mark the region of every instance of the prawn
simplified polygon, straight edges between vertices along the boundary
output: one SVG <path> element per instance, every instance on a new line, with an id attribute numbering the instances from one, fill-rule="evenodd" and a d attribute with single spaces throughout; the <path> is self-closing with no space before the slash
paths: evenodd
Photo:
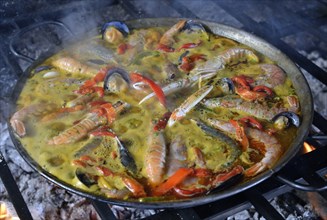
<path id="1" fill-rule="evenodd" d="M 173 111 L 167 123 L 168 126 L 170 127 L 177 121 L 185 117 L 187 113 L 203 99 L 204 99 L 205 96 L 210 93 L 210 92 L 213 88 L 213 86 L 204 86 L 186 99 L 180 106 Z"/>
<path id="2" fill-rule="evenodd" d="M 170 28 L 170 29 L 166 31 L 160 39 L 159 43 L 166 46 L 170 47 L 171 46 L 175 43 L 174 36 L 179 32 L 182 30 L 186 23 L 186 20 L 181 20 Z"/>
<path id="3" fill-rule="evenodd" d="M 216 72 L 220 70 L 225 68 L 225 66 L 231 63 L 236 61 L 245 60 L 251 63 L 258 63 L 259 59 L 257 55 L 252 51 L 247 49 L 235 47 L 224 51 L 220 54 L 214 58 L 209 60 L 194 68 L 191 72 L 191 73 L 196 74 L 214 72 Z"/>
<path id="4" fill-rule="evenodd" d="M 157 185 L 162 182 L 164 172 L 166 157 L 166 151 L 167 151 L 164 137 L 162 131 L 158 131 L 156 132 L 151 129 L 152 130 L 149 136 L 148 143 L 149 141 L 148 147 L 145 154 L 145 166 L 146 174 L 148 178 L 150 183 L 153 185 Z"/>
<path id="5" fill-rule="evenodd" d="M 265 85 L 265 86 L 273 88 L 284 83 L 286 79 L 286 76 L 284 72 L 281 68 L 276 65 L 272 64 L 260 64 L 260 68 L 264 71 L 264 74 L 261 74 L 256 80 L 255 84 L 258 85 Z"/>
<path id="6" fill-rule="evenodd" d="M 187 167 L 187 149 L 185 145 L 182 141 L 182 137 L 180 136 L 176 136 L 172 141 L 169 147 L 169 152 L 167 160 L 167 172 L 166 172 L 168 177 L 175 173 L 178 169 L 183 167 Z"/>
<path id="7" fill-rule="evenodd" d="M 36 103 L 38 104 L 33 104 L 29 106 L 24 107 L 13 114 L 13 115 L 10 120 L 10 123 L 12 127 L 16 133 L 19 137 L 22 137 L 26 135 L 26 130 L 24 122 L 30 115 L 36 116 L 40 116 L 48 113 L 52 111 L 58 107 L 55 104 L 51 103 Z"/>
<path id="8" fill-rule="evenodd" d="M 62 57 L 52 61 L 52 65 L 60 69 L 68 72 L 73 74 L 75 73 L 85 75 L 94 76 L 98 71 L 95 69 L 82 63 L 75 59 L 70 57 Z"/>
<path id="9" fill-rule="evenodd" d="M 121 112 L 127 107 L 130 106 L 126 103 L 118 102 L 116 104 L 112 105 L 108 103 L 102 105 L 98 108 L 93 111 L 95 112 L 88 113 L 86 117 L 78 123 L 71 127 L 65 130 L 49 140 L 48 144 L 52 145 L 56 145 L 73 143 L 87 136 L 89 132 L 93 130 L 102 125 L 111 124 L 115 120 L 115 116 Z"/>
<path id="10" fill-rule="evenodd" d="M 256 102 L 246 101 L 236 96 L 224 96 L 226 97 L 221 97 L 208 99 L 202 102 L 202 104 L 206 107 L 211 109 L 219 107 L 226 108 L 233 112 L 239 112 L 237 111 L 243 112 L 261 119 L 270 120 L 277 114 L 282 112 L 287 111 L 287 108 L 280 106 L 276 106 L 270 107 L 266 105 Z"/>

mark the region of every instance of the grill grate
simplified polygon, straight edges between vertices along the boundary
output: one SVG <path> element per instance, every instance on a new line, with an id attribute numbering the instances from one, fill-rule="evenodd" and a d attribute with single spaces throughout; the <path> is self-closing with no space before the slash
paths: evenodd
<path id="1" fill-rule="evenodd" d="M 293 60 L 297 65 L 322 84 L 326 91 L 327 82 L 326 71 L 310 60 L 302 53 L 303 50 L 308 51 L 317 50 L 321 56 L 326 59 L 327 49 L 327 26 L 327 3 L 322 1 L 312 1 L 306 4 L 302 2 L 297 4 L 292 1 L 285 1 L 283 6 L 279 2 L 265 1 L 259 4 L 257 0 L 241 1 L 235 4 L 228 0 L 218 1 L 208 0 L 203 2 L 194 0 L 161 0 L 150 3 L 146 0 L 135 1 L 131 0 L 121 0 L 108 3 L 101 3 L 97 0 L 94 7 L 88 6 L 84 8 L 82 17 L 86 15 L 98 13 L 95 22 L 99 26 L 103 21 L 115 19 L 121 20 L 148 17 L 185 17 L 216 21 L 243 29 L 265 39 L 278 48 Z M 289 186 L 282 184 L 272 176 L 258 185 L 234 196 L 211 203 L 191 208 L 177 210 L 173 209 L 164 210 L 145 219 L 224 219 L 238 212 L 249 208 L 253 205 L 260 214 L 267 219 L 285 219 L 269 202 L 273 198 L 291 191 Z M 0 63 L 0 73 L 1 99 L 6 100 L 11 94 L 13 86 L 5 86 L 7 79 L 15 83 L 29 64 L 22 60 L 16 58 L 9 50 L 8 39 L 21 29 L 32 24 L 49 20 L 55 21 L 60 20 L 71 25 L 72 30 L 76 32 L 67 18 L 67 13 L 75 14 L 78 4 L 74 3 L 68 3 L 62 1 L 64 7 L 59 4 L 54 4 L 53 8 L 49 7 L 46 11 L 39 10 L 31 16 L 32 12 L 21 9 L 21 15 L 12 19 L 8 16 L 0 22 L 1 34 L 0 55 L 3 59 Z M 290 179 L 314 185 L 326 185 L 327 163 L 327 144 L 326 140 L 327 128 L 327 119 L 320 112 L 327 109 L 327 99 L 323 109 L 316 109 L 313 122 L 314 126 L 319 129 L 319 134 L 312 133 L 306 141 L 315 146 L 316 150 L 297 156 L 280 171 L 281 175 L 288 175 Z M 102 219 L 116 219 L 108 204 L 96 201 L 90 201 Z M 290 44 L 290 41 L 298 36 L 303 36 L 303 34 L 313 41 L 304 45 L 300 43 Z M 318 192 L 323 198 L 327 198 L 327 190 Z M 24 215 L 16 211 L 20 218 L 25 219 L 29 218 L 28 214 Z M 4 117 L 8 116 L 5 109 L 0 108 Z M 95 25 L 91 21 L 90 25 Z"/>

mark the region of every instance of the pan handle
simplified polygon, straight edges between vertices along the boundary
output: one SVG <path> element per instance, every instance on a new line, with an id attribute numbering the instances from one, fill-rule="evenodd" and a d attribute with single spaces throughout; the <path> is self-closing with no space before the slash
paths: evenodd
<path id="1" fill-rule="evenodd" d="M 274 176 L 277 180 L 296 189 L 304 191 L 313 191 L 320 192 L 326 190 L 327 190 L 327 185 L 326 181 L 322 180 L 323 181 L 316 184 L 311 184 L 311 185 L 299 183 L 291 180 L 287 178 L 280 174 Z"/>
<path id="2" fill-rule="evenodd" d="M 64 24 L 62 22 L 56 21 L 44 21 L 26 27 L 17 32 L 11 39 L 9 43 L 9 47 L 11 52 L 17 57 L 22 59 L 30 63 L 32 63 L 36 60 L 34 58 L 30 57 L 19 52 L 15 49 L 14 45 L 23 35 L 24 34 L 29 31 L 44 25 L 55 25 L 60 27 L 65 30 L 68 34 L 72 36 L 74 35 L 72 31 Z"/>

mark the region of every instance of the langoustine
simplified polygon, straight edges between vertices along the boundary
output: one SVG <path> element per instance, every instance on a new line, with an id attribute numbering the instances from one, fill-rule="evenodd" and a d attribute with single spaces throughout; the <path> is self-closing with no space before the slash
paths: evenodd
<path id="1" fill-rule="evenodd" d="M 24 107 L 13 114 L 13 115 L 10 119 L 10 123 L 12 127 L 18 136 L 22 137 L 26 135 L 26 130 L 24 122 L 28 117 L 33 116 L 41 116 L 53 111 L 58 107 L 53 103 L 47 103 L 44 102 L 40 103 L 34 104 Z"/>
<path id="2" fill-rule="evenodd" d="M 99 109 L 101 112 L 97 111 L 88 113 L 86 117 L 76 124 L 60 133 L 56 136 L 51 138 L 48 142 L 48 144 L 53 145 L 57 145 L 73 143 L 87 136 L 89 132 L 102 125 L 111 124 L 115 120 L 116 114 L 118 114 L 125 109 L 128 105 L 127 103 L 117 102 L 116 104 L 112 105 L 108 103 L 102 105 L 103 107 Z M 105 108 L 105 110 L 102 109 Z"/>

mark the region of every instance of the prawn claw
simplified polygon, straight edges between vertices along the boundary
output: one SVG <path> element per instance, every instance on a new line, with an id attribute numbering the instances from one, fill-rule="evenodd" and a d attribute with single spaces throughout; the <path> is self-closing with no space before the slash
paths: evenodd
<path id="1" fill-rule="evenodd" d="M 206 95 L 210 93 L 213 88 L 213 86 L 204 86 L 186 99 L 179 107 L 174 110 L 171 116 L 168 121 L 167 125 L 170 127 L 177 121 L 185 117 L 187 113 L 203 99 L 204 99 Z"/>

